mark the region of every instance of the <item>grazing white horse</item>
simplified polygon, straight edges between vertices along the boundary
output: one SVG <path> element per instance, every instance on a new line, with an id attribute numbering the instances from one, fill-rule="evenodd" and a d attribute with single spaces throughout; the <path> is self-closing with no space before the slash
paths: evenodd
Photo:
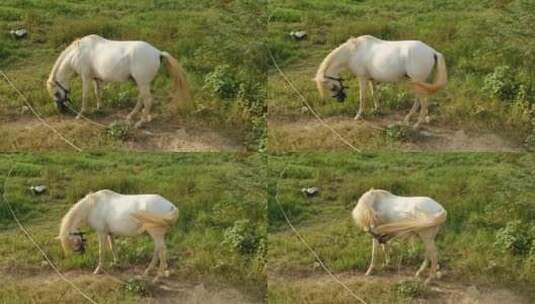
<path id="1" fill-rule="evenodd" d="M 325 95 L 326 87 L 332 96 L 342 103 L 346 97 L 343 84 L 339 74 L 342 70 L 348 69 L 359 79 L 360 95 L 360 105 L 354 120 L 361 119 L 365 110 L 367 97 L 366 90 L 369 81 L 373 95 L 375 82 L 399 82 L 405 78 L 409 79 L 417 98 L 412 108 L 404 120 L 404 124 L 409 124 L 411 116 L 421 107 L 419 117 L 414 127 L 418 128 L 427 116 L 428 110 L 428 97 L 447 85 L 448 78 L 445 60 L 442 54 L 420 41 L 385 41 L 368 35 L 351 38 L 328 54 L 321 64 L 314 79 L 321 96 Z M 436 74 L 433 83 L 426 83 L 431 74 L 436 64 Z M 374 107 L 378 108 L 377 101 L 374 97 Z"/>
<path id="2" fill-rule="evenodd" d="M 372 188 L 361 196 L 356 206 L 352 212 L 352 216 L 356 224 L 373 237 L 372 252 L 371 262 L 365 275 L 370 275 L 375 267 L 375 257 L 378 245 L 382 244 L 384 253 L 386 258 L 385 244 L 392 238 L 401 237 L 417 236 L 423 241 L 425 248 L 425 259 L 416 274 L 418 278 L 427 267 L 430 260 L 431 268 L 426 283 L 436 276 L 440 278 L 441 274 L 437 271 L 439 267 L 438 262 L 438 252 L 434 240 L 442 224 L 447 220 L 447 212 L 439 203 L 428 197 L 403 197 L 394 195 L 387 191 L 383 190 L 375 190 Z"/>
<path id="3" fill-rule="evenodd" d="M 80 118 L 85 110 L 85 101 L 89 93 L 91 81 L 94 85 L 94 91 L 97 102 L 97 109 L 100 109 L 100 96 L 99 87 L 101 82 L 124 82 L 132 79 L 138 87 L 139 95 L 137 103 L 133 110 L 126 118 L 130 122 L 143 106 L 142 117 L 136 125 L 138 127 L 152 119 L 150 113 L 152 98 L 150 86 L 158 71 L 162 60 L 166 63 L 166 67 L 173 81 L 174 98 L 177 102 L 190 103 L 190 92 L 184 71 L 178 61 L 168 53 L 157 49 L 148 43 L 141 41 L 118 41 L 108 40 L 96 35 L 88 35 L 71 43 L 60 55 L 54 65 L 47 81 L 47 89 L 56 103 L 59 110 L 63 112 L 67 110 L 69 101 L 70 87 L 69 80 L 76 74 L 80 75 L 82 82 L 82 106 L 76 118 Z"/>
<path id="4" fill-rule="evenodd" d="M 172 203 L 159 195 L 150 194 L 132 195 L 124 195 L 108 190 L 101 190 L 87 195 L 75 204 L 62 219 L 58 238 L 61 242 L 64 252 L 68 253 L 69 249 L 83 253 L 85 252 L 85 239 L 79 229 L 81 225 L 86 224 L 97 232 L 99 243 L 99 261 L 94 273 L 98 274 L 102 268 L 104 247 L 107 239 L 115 263 L 117 259 L 113 246 L 113 236 L 132 236 L 140 234 L 146 231 L 152 238 L 155 244 L 154 254 L 148 267 L 144 273 L 146 277 L 160 259 L 160 265 L 155 281 L 161 276 L 168 276 L 165 237 L 166 232 L 177 220 L 179 211 Z"/>

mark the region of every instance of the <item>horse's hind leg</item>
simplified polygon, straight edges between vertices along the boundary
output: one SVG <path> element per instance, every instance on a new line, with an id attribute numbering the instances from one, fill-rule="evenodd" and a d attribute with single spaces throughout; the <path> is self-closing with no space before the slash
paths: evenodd
<path id="1" fill-rule="evenodd" d="M 143 101 L 143 107 L 142 116 L 135 126 L 137 128 L 141 127 L 141 125 L 152 120 L 150 113 L 151 108 L 152 104 L 152 96 L 150 91 L 150 87 L 151 86 L 148 85 L 144 86 L 140 86 L 140 95 Z"/>
<path id="2" fill-rule="evenodd" d="M 365 274 L 367 276 L 369 276 L 373 271 L 375 267 L 375 258 L 377 250 L 378 245 L 379 245 L 378 241 L 374 238 L 373 237 L 372 244 L 372 252 L 371 261 L 368 269 Z"/>
<path id="3" fill-rule="evenodd" d="M 433 278 L 437 277 L 438 263 L 438 251 L 435 244 L 434 239 L 438 232 L 438 228 L 432 228 L 434 229 L 427 230 L 419 234 L 424 244 L 425 249 L 426 253 L 426 260 L 429 259 L 431 263 L 431 266 L 428 278 L 425 280 L 425 284 L 428 284 Z"/>
<path id="4" fill-rule="evenodd" d="M 416 271 L 415 277 L 419 278 L 423 272 L 427 267 L 429 263 L 429 260 L 426 253 L 424 259 L 424 260 L 417 272 Z"/>
<path id="5" fill-rule="evenodd" d="M 405 125 L 409 125 L 410 123 L 410 119 L 415 112 L 417 111 L 420 106 L 420 104 L 419 97 L 417 97 L 410 111 L 409 112 L 405 117 L 403 122 Z"/>
<path id="6" fill-rule="evenodd" d="M 134 116 L 138 113 L 142 106 L 143 102 L 141 95 L 139 95 L 135 106 L 133 110 L 127 115 L 126 120 L 130 123 L 131 123 Z"/>
<path id="7" fill-rule="evenodd" d="M 422 123 L 426 120 L 428 113 L 428 98 L 427 96 L 423 96 L 420 98 L 421 102 L 421 107 L 418 120 L 414 126 L 414 129 L 418 129 Z"/>
<path id="8" fill-rule="evenodd" d="M 390 259 L 388 246 L 385 242 L 385 244 L 381 244 L 382 249 L 384 257 L 384 261 L 383 266 L 386 266 L 390 264 Z"/>

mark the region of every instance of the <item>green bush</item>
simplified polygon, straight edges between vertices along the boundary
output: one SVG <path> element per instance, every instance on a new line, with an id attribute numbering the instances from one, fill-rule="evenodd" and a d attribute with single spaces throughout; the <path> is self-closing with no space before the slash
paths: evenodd
<path id="1" fill-rule="evenodd" d="M 500 66 L 496 67 L 493 73 L 489 74 L 485 77 L 484 82 L 483 91 L 492 97 L 505 101 L 510 102 L 514 100 L 517 95 L 519 87 L 515 79 L 514 71 L 511 67 L 507 66 Z"/>
<path id="2" fill-rule="evenodd" d="M 229 99 L 233 98 L 237 95 L 240 85 L 230 66 L 226 64 L 218 66 L 210 73 L 205 77 L 205 83 L 204 88 L 208 90 L 214 96 L 224 99 Z"/>
<path id="3" fill-rule="evenodd" d="M 252 254 L 256 252 L 261 242 L 261 236 L 259 236 L 254 225 L 247 219 L 239 220 L 234 223 L 233 227 L 226 229 L 224 233 L 224 239 L 223 243 L 229 245 L 234 249 L 243 254 Z"/>
<path id="4" fill-rule="evenodd" d="M 415 280 L 404 280 L 397 283 L 393 286 L 395 292 L 399 295 L 403 297 L 410 298 L 416 298 L 425 296 L 427 292 L 427 288 L 423 284 L 421 281 Z"/>
<path id="5" fill-rule="evenodd" d="M 496 239 L 495 243 L 496 247 L 502 251 L 511 253 L 515 255 L 523 255 L 528 254 L 531 250 L 535 250 L 535 226 L 531 226 L 518 220 L 507 222 L 506 226 L 500 229 L 496 233 Z"/>

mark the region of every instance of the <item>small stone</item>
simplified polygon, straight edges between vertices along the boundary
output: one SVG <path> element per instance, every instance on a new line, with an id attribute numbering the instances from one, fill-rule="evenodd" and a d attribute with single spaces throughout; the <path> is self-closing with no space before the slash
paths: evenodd
<path id="1" fill-rule="evenodd" d="M 47 188 L 45 185 L 39 185 L 33 186 L 33 185 L 28 188 L 35 194 L 44 194 L 42 193 L 46 192 Z"/>
<path id="2" fill-rule="evenodd" d="M 307 37 L 307 33 L 304 31 L 293 31 L 289 33 L 290 37 L 296 40 L 302 40 L 306 38 Z"/>
<path id="3" fill-rule="evenodd" d="M 313 197 L 319 194 L 319 188 L 317 187 L 310 187 L 308 188 L 303 188 L 302 187 L 301 192 L 305 194 L 305 196 L 309 197 Z"/>
<path id="4" fill-rule="evenodd" d="M 17 39 L 21 39 L 27 36 L 28 32 L 26 29 L 18 29 L 16 30 L 11 30 L 10 33 L 13 38 Z"/>

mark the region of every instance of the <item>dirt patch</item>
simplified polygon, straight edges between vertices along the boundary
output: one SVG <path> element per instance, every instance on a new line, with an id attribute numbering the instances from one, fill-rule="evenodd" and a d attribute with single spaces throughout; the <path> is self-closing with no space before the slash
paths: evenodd
<path id="1" fill-rule="evenodd" d="M 424 298 L 414 298 L 411 303 L 452 304 L 500 304 L 504 303 L 513 304 L 528 304 L 533 302 L 531 300 L 510 290 L 503 288 L 484 288 L 468 283 L 457 281 L 449 281 L 446 279 L 435 280 L 428 286 L 429 294 Z M 393 286 L 397 283 L 406 280 L 411 280 L 415 279 L 409 273 L 397 274 L 387 274 L 383 273 L 366 277 L 363 273 L 349 272 L 335 274 L 338 279 L 349 287 L 359 296 L 369 299 L 369 303 L 374 303 L 372 296 L 364 291 L 372 291 L 377 292 L 376 287 L 384 288 Z M 303 290 L 325 289 L 327 292 L 345 293 L 344 289 L 338 284 L 327 274 L 316 274 L 303 277 L 284 276 L 269 274 L 269 285 L 290 286 L 298 286 L 298 289 Z"/>
<path id="2" fill-rule="evenodd" d="M 157 303 L 172 304 L 176 303 L 189 304 L 253 304 L 262 303 L 234 288 L 220 284 L 197 282 L 192 282 L 171 278 L 160 279 L 157 283 L 149 283 L 150 291 L 148 295 L 141 297 L 139 303 Z M 71 270 L 63 273 L 65 277 L 87 293 L 92 294 L 98 293 L 97 303 L 102 299 L 117 297 L 117 291 L 127 292 L 121 288 L 127 280 L 134 277 L 141 278 L 131 270 L 120 273 L 116 272 L 98 275 L 94 275 L 89 272 L 78 270 Z M 6 278 L 20 286 L 31 288 L 38 294 L 49 293 L 54 290 L 61 293 L 61 297 L 67 302 L 83 299 L 77 292 L 61 280 L 56 273 L 47 270 L 29 275 L 22 275 L 10 276 Z M 52 296 L 42 303 L 50 303 L 54 300 Z"/>
<path id="3" fill-rule="evenodd" d="M 497 134 L 490 132 L 477 132 L 443 126 L 433 122 L 425 125 L 410 138 L 402 140 L 391 140 L 385 137 L 384 131 L 390 124 L 400 122 L 402 118 L 398 115 L 392 114 L 379 117 L 368 118 L 363 121 L 354 121 L 351 117 L 341 116 L 330 117 L 324 119 L 325 123 L 355 146 L 364 150 L 386 150 L 464 152 L 502 152 L 525 151 L 523 147 Z M 329 130 L 317 119 L 311 117 L 296 120 L 270 119 L 268 123 L 270 132 L 269 144 L 271 149 L 275 151 L 291 150 L 342 149 L 349 149 Z"/>
<path id="4" fill-rule="evenodd" d="M 104 126 L 99 126 L 86 120 L 77 120 L 72 117 L 61 117 L 57 116 L 45 118 L 47 123 L 76 145 L 83 149 L 108 150 L 159 151 L 184 152 L 246 151 L 245 146 L 221 131 L 196 126 L 192 127 L 177 123 L 163 122 L 156 120 L 139 129 L 133 129 L 127 139 L 121 140 L 112 138 L 107 134 Z M 2 128 L 0 132 L 4 140 L 0 146 L 0 150 L 4 151 L 47 150 L 66 150 L 70 147 L 35 117 L 22 117 L 19 119 L 2 123 Z M 90 117 L 98 124 L 107 125 L 116 120 L 122 120 L 123 116 L 119 114 L 107 117 Z"/>

